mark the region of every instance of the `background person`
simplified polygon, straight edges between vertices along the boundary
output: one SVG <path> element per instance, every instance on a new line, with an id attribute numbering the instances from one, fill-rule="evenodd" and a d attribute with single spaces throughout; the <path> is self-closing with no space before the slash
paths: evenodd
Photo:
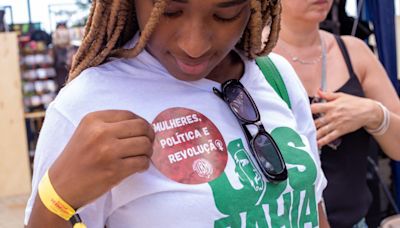
<path id="1" fill-rule="evenodd" d="M 54 55 L 56 75 L 57 75 L 55 79 L 57 83 L 58 88 L 61 89 L 65 84 L 68 77 L 68 68 L 67 64 L 68 60 L 68 53 L 70 48 L 71 50 L 71 44 L 70 33 L 65 22 L 57 24 L 56 29 L 52 34 L 52 38 L 54 46 Z"/>
<path id="2" fill-rule="evenodd" d="M 364 218 L 368 210 L 372 198 L 366 183 L 368 142 L 372 136 L 388 156 L 396 160 L 400 160 L 400 134 L 398 134 L 400 127 L 400 103 L 396 93 L 382 66 L 362 40 L 349 36 L 344 36 L 336 39 L 334 35 L 318 29 L 319 23 L 323 21 L 328 13 L 332 4 L 332 0 L 319 1 L 313 0 L 282 0 L 282 17 L 280 37 L 274 52 L 284 56 L 292 65 L 299 76 L 311 100 L 321 98 L 326 102 L 312 104 L 311 109 L 315 117 L 323 116 L 315 120 L 318 144 L 322 149 L 321 157 L 322 167 L 328 180 L 328 185 L 324 193 L 324 199 L 327 210 L 328 219 L 332 227 L 365 227 Z"/>

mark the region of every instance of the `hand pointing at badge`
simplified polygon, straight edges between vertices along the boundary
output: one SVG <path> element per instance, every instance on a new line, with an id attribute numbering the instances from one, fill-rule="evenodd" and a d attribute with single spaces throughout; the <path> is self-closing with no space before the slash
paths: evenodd
<path id="1" fill-rule="evenodd" d="M 54 187 L 60 196 L 74 208 L 79 208 L 84 205 L 97 198 L 117 184 L 129 175 L 146 170 L 149 166 L 150 160 L 152 153 L 152 146 L 154 138 L 154 132 L 150 125 L 147 121 L 128 111 L 110 110 L 90 113 L 83 118 L 65 149 L 60 156 L 49 170 L 49 175 Z"/>

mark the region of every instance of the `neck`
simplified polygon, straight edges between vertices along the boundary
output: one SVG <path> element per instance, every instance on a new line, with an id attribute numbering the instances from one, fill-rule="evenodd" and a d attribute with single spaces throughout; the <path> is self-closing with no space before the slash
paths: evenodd
<path id="1" fill-rule="evenodd" d="M 327 53 L 327 47 L 323 37 L 321 33 L 324 33 L 319 30 L 319 23 L 312 23 L 309 21 L 294 21 L 282 20 L 281 27 L 280 38 L 278 42 L 274 51 L 282 55 L 294 64 L 295 63 L 312 66 L 313 65 L 320 62 Z"/>
<path id="2" fill-rule="evenodd" d="M 214 68 L 206 78 L 221 83 L 231 79 L 240 79 L 244 73 L 244 63 L 240 56 L 234 51 L 231 51 L 218 65 L 218 66 Z"/>
<path id="3" fill-rule="evenodd" d="M 302 47 L 308 47 L 320 43 L 319 24 L 312 23 L 299 21 L 294 21 L 284 20 L 288 18 L 284 18 L 281 22 L 281 30 L 279 35 L 282 40 L 287 44 L 301 48 Z"/>

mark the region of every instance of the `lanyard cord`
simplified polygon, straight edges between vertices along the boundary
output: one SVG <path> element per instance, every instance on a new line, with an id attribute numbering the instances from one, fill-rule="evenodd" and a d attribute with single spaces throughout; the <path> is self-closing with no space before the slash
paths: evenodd
<path id="1" fill-rule="evenodd" d="M 321 87 L 322 91 L 326 91 L 327 89 L 327 81 L 326 77 L 327 63 L 327 52 L 325 43 L 323 39 L 322 38 L 321 34 L 319 33 L 321 45 L 321 53 L 322 57 L 321 62 Z"/>

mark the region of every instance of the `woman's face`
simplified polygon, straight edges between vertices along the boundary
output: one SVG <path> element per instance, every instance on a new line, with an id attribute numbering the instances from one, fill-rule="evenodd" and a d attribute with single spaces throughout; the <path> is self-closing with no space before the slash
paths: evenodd
<path id="1" fill-rule="evenodd" d="M 149 41 L 146 48 L 172 75 L 178 79 L 188 81 L 198 80 L 205 77 L 223 60 L 239 41 L 241 36 L 247 25 L 250 15 L 250 9 L 249 0 L 171 0 L 167 7 Z M 154 0 L 135 0 L 137 16 L 140 28 L 143 29 L 150 16 L 153 6 Z"/>
<path id="2" fill-rule="evenodd" d="M 289 19 L 299 21 L 304 21 L 314 23 L 319 23 L 323 21 L 326 17 L 332 5 L 333 0 L 282 0 L 282 16 L 284 20 Z"/>

